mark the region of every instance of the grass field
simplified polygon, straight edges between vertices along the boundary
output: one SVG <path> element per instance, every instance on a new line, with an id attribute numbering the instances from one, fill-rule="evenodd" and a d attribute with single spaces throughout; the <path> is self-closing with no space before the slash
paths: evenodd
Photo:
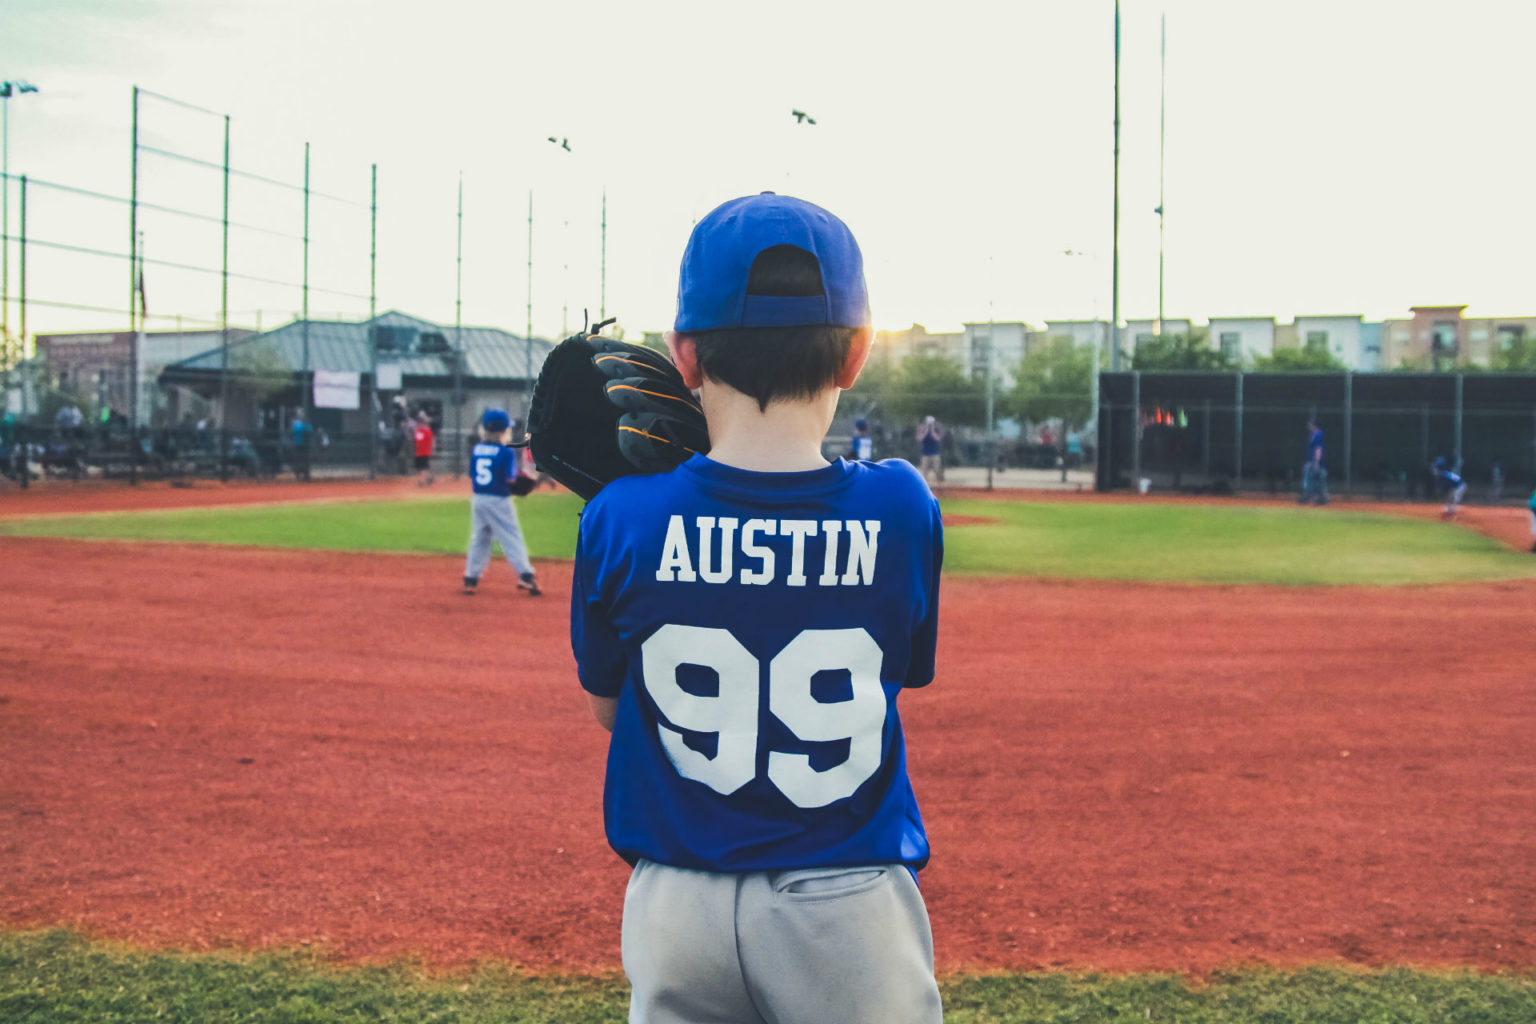
<path id="1" fill-rule="evenodd" d="M 1351 511 L 1265 507 L 947 500 L 946 513 L 988 520 L 947 530 L 947 573 L 1233 584 L 1392 585 L 1500 580 L 1536 576 L 1536 561 L 1471 531 L 1429 522 Z M 532 976 L 494 965 L 472 973 L 437 977 L 409 963 L 377 967 L 338 966 L 303 952 L 273 954 L 146 952 L 61 931 L 0 932 L 0 1022 L 24 1024 L 64 1022 L 361 1022 L 618 1021 L 624 1017 L 628 989 L 622 976 Z M 1195 982 L 1171 976 L 1040 974 L 955 975 L 942 978 L 947 1021 L 956 1024 L 1002 1021 L 1217 1024 L 1356 1024 L 1528 1024 L 1536 1019 L 1536 975 L 1417 971 L 1405 968 L 1369 972 L 1318 967 L 1289 971 L 1261 969 L 1226 972 Z M 0 522 L 0 535 L 252 545 L 315 549 L 462 555 L 468 518 L 465 498 L 275 505 L 39 517 Z M 531 549 L 542 558 L 571 558 L 579 501 L 568 495 L 539 495 L 518 504 Z"/>
<path id="2" fill-rule="evenodd" d="M 1134 505 L 1007 501 L 945 500 L 945 513 L 986 518 L 994 522 L 951 527 L 946 533 L 946 570 L 950 573 L 1230 584 L 1393 585 L 1500 580 L 1536 576 L 1536 561 L 1473 531 L 1395 516 L 1337 510 L 1197 505 Z M 42 517 L 0 522 L 0 534 L 233 544 L 338 550 L 462 554 L 468 522 L 467 498 L 253 506 Z M 532 551 L 539 557 L 572 558 L 580 500 L 563 493 L 519 501 L 519 514 Z"/>
<path id="3" fill-rule="evenodd" d="M 624 1020 L 627 1001 L 624 977 L 530 976 L 495 967 L 455 976 L 433 977 L 410 965 L 340 969 L 303 954 L 272 955 L 143 953 L 57 931 L 0 935 L 0 1019 L 12 1024 L 184 1021 L 202 1024 L 296 1024 L 385 1021 L 400 1024 L 489 1024 L 493 1022 L 592 1024 Z M 993 1022 L 1071 1022 L 1075 1024 L 1302 1024 L 1527 1024 L 1536 1018 L 1536 979 L 1460 972 L 1429 973 L 1398 969 L 1370 972 L 1310 968 L 1293 971 L 1251 970 L 1225 972 L 1198 984 L 1166 975 L 1121 976 L 1049 974 L 957 975 L 941 980 L 947 1024 L 989 1024 Z"/>

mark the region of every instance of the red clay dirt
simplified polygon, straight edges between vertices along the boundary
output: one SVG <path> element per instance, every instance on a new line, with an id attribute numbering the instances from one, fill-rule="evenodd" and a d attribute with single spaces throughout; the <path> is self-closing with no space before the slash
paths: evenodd
<path id="1" fill-rule="evenodd" d="M 441 968 L 494 958 L 536 969 L 615 970 L 625 867 L 603 844 L 599 809 L 605 735 L 587 718 L 566 642 L 568 564 L 541 563 L 547 597 L 520 596 L 503 564 L 493 565 L 478 597 L 457 594 L 458 559 L 0 538 L 8 601 L 0 638 L 0 923 L 11 929 L 60 925 L 158 948 L 315 946 L 350 962 L 414 956 Z M 1536 628 L 1536 582 L 1384 589 L 1213 587 L 947 579 L 937 682 L 902 699 L 912 768 L 935 853 L 923 877 L 942 971 L 977 968 L 1208 971 L 1228 964 L 1364 963 L 1536 969 Z"/>

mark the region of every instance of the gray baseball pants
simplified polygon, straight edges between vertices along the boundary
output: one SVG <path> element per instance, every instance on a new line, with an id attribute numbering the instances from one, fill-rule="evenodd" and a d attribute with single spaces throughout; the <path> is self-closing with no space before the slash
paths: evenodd
<path id="1" fill-rule="evenodd" d="M 929 917 L 914 878 L 903 865 L 886 865 L 729 874 L 680 869 L 640 860 L 627 886 L 622 925 L 622 960 L 632 986 L 630 1024 L 931 1024 L 943 1021 L 935 974 Z"/>
<path id="2" fill-rule="evenodd" d="M 509 498 L 475 493 L 472 497 L 472 523 L 464 576 L 478 579 L 488 566 L 492 553 L 493 541 L 499 543 L 508 562 L 519 575 L 533 573 L 533 569 L 515 512 Z"/>

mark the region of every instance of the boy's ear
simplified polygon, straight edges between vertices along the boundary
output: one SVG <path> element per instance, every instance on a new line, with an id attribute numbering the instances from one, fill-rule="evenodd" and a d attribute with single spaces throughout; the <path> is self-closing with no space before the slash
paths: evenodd
<path id="1" fill-rule="evenodd" d="M 698 390 L 702 383 L 702 374 L 699 367 L 694 340 L 686 335 L 680 335 L 673 331 L 666 331 L 664 338 L 673 362 L 681 374 L 685 386 L 692 390 Z"/>
<path id="2" fill-rule="evenodd" d="M 870 353 L 874 333 L 872 327 L 856 328 L 852 336 L 848 354 L 839 369 L 834 382 L 840 389 L 847 390 L 853 386 L 863 367 Z"/>

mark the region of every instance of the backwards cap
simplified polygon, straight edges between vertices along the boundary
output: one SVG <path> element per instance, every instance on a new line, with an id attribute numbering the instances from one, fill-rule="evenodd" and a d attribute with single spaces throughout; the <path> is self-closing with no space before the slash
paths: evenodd
<path id="1" fill-rule="evenodd" d="M 864 327 L 871 323 L 861 252 L 848 227 L 832 213 L 803 200 L 766 192 L 729 201 L 716 208 L 695 226 L 682 258 L 675 329 L 680 333 L 726 328 L 811 326 Z M 766 249 L 785 245 L 797 247 L 814 257 L 820 270 L 822 294 L 785 296 L 748 294 L 748 281 L 755 261 Z"/>

